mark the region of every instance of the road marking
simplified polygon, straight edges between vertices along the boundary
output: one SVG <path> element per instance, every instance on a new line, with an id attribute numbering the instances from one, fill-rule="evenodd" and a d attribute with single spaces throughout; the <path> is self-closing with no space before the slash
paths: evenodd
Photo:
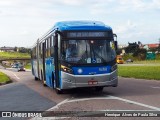
<path id="1" fill-rule="evenodd" d="M 137 102 L 130 100 L 125 99 L 118 97 L 112 96 L 113 98 L 119 100 L 129 103 L 135 104 L 141 106 L 146 107 L 151 109 L 160 111 L 160 108 L 152 106 L 145 104 Z"/>
<path id="2" fill-rule="evenodd" d="M 53 110 L 57 108 L 61 105 L 67 103 L 67 102 L 69 99 L 68 98 L 64 100 L 51 108 L 46 111 L 50 111 Z"/>
<path id="3" fill-rule="evenodd" d="M 67 103 L 71 102 L 75 102 L 82 101 L 92 100 L 105 99 L 113 99 L 113 97 L 112 96 L 109 96 L 105 97 L 99 97 L 87 98 L 75 99 L 66 101 Z"/>
<path id="4" fill-rule="evenodd" d="M 114 96 L 111 96 L 109 95 L 104 97 L 100 97 L 86 98 L 76 99 L 72 100 L 66 99 L 63 101 L 59 103 L 55 106 L 49 109 L 49 110 L 53 110 L 57 108 L 61 105 L 67 103 L 74 102 L 83 101 L 90 100 L 105 99 L 114 99 L 126 102 L 126 103 L 135 104 L 136 105 L 145 107 L 151 109 L 160 111 L 160 108 L 152 106 L 138 102 L 126 99 Z"/>
<path id="5" fill-rule="evenodd" d="M 155 87 L 151 86 L 151 88 L 158 89 L 160 89 L 160 87 Z"/>
<path id="6" fill-rule="evenodd" d="M 55 106 L 47 110 L 48 111 L 52 111 L 57 108 L 63 104 L 68 103 L 82 101 L 92 100 L 107 99 L 113 99 L 123 101 L 127 103 L 130 103 L 136 105 L 142 106 L 147 108 L 154 109 L 152 110 L 113 110 L 116 111 L 151 111 L 155 110 L 160 111 L 160 108 L 156 107 L 141 103 L 126 99 L 114 96 L 113 96 L 107 95 L 109 96 L 99 97 L 88 98 L 84 98 L 69 100 L 69 98 L 66 99 L 59 103 Z M 55 120 L 60 119 L 72 118 L 70 117 L 50 117 L 50 118 Z M 97 110 L 100 111 L 114 111 L 110 109 L 105 109 L 107 110 Z M 32 118 L 32 120 L 35 120 L 35 118 Z M 49 118 L 47 117 L 42 117 L 45 118 Z"/>
<path id="7" fill-rule="evenodd" d="M 68 98 L 64 100 L 51 108 L 45 111 L 52 111 L 57 108 L 59 108 L 59 106 L 66 103 L 69 99 Z M 43 119 L 50 120 L 56 120 L 61 119 L 72 118 L 70 117 L 42 117 L 44 118 Z M 43 118 L 39 118 L 38 118 L 34 117 L 36 118 L 32 118 L 29 120 L 33 120 L 42 119 Z"/>
<path id="8" fill-rule="evenodd" d="M 17 75 L 13 73 L 14 76 L 18 79 L 20 79 Z"/>

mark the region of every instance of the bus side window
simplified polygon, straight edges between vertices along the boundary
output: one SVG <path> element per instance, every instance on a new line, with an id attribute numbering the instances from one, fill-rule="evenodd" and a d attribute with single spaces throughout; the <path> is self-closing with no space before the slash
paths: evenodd
<path id="1" fill-rule="evenodd" d="M 36 59 L 36 48 L 35 46 L 33 53 L 33 58 Z"/>
<path id="2" fill-rule="evenodd" d="M 41 48 L 40 55 L 42 59 L 43 57 L 43 43 L 41 43 Z"/>
<path id="3" fill-rule="evenodd" d="M 48 46 L 47 45 L 48 43 L 47 39 L 45 40 L 46 44 L 45 49 L 46 47 L 45 52 L 46 53 L 45 57 L 48 57 L 48 53 L 47 55 L 48 51 L 47 53 Z"/>
<path id="4" fill-rule="evenodd" d="M 54 38 L 55 37 L 51 36 L 51 57 L 54 57 Z"/>
<path id="5" fill-rule="evenodd" d="M 50 45 L 51 47 L 50 43 L 51 45 L 50 38 L 49 36 L 48 41 L 48 57 L 50 57 L 50 52 L 51 54 L 50 50 Z"/>
<path id="6" fill-rule="evenodd" d="M 39 58 L 41 58 L 41 42 L 39 45 Z"/>

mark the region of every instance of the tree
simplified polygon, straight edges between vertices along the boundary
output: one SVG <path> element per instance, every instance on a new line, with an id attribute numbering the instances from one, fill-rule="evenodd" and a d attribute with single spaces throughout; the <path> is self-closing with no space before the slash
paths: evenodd
<path id="1" fill-rule="evenodd" d="M 30 54 L 31 53 L 31 49 L 29 48 L 20 47 L 19 50 L 20 53 L 29 53 Z"/>
<path id="2" fill-rule="evenodd" d="M 125 49 L 126 53 L 134 53 L 139 47 L 139 46 L 136 42 L 134 43 L 127 43 L 129 44 Z"/>
<path id="3" fill-rule="evenodd" d="M 146 55 L 147 51 L 146 49 L 141 48 L 142 44 L 139 40 L 137 45 L 136 41 L 135 43 L 127 43 L 129 44 L 125 49 L 125 51 L 127 54 L 132 53 L 133 57 L 137 58 L 139 60 L 145 60 L 146 59 Z"/>
<path id="4" fill-rule="evenodd" d="M 119 55 L 122 53 L 122 48 L 119 48 L 116 50 L 116 54 Z"/>
<path id="5" fill-rule="evenodd" d="M 146 55 L 147 51 L 146 49 L 139 49 L 139 48 L 133 53 L 133 57 L 136 57 L 140 60 L 145 60 L 146 59 Z"/>
<path id="6" fill-rule="evenodd" d="M 18 48 L 16 47 L 14 47 L 14 51 L 17 52 L 18 50 Z"/>

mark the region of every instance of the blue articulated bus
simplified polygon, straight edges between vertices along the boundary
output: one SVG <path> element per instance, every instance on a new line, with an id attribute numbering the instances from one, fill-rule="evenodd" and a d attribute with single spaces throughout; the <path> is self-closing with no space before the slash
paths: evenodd
<path id="1" fill-rule="evenodd" d="M 98 91 L 102 91 L 104 87 L 116 87 L 118 84 L 117 68 L 116 59 L 117 38 L 116 34 L 113 34 L 112 28 L 99 21 L 65 21 L 61 22 L 57 22 L 53 28 L 48 31 L 45 35 L 38 39 L 35 45 L 33 46 L 31 54 L 32 62 L 32 73 L 35 77 L 35 80 L 42 80 L 44 85 L 55 89 L 57 93 L 62 93 L 63 90 L 68 89 L 83 87 L 94 87 Z"/>

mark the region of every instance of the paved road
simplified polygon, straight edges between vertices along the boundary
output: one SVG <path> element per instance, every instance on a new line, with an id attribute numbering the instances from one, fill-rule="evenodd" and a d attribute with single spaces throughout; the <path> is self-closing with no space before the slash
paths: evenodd
<path id="1" fill-rule="evenodd" d="M 102 93 L 97 92 L 93 89 L 78 89 L 66 91 L 63 95 L 57 95 L 54 90 L 51 89 L 42 85 L 41 81 L 34 81 L 34 78 L 29 71 L 27 72 L 17 72 L 12 69 L 3 70 L 5 69 L 0 69 L 2 71 L 9 75 L 16 82 L 4 86 L 0 86 L 0 100 L 0 106 L 0 110 L 7 110 L 7 105 L 9 110 L 15 109 L 16 110 L 45 110 L 50 108 L 51 111 L 84 111 L 107 110 L 125 110 L 130 111 L 135 110 L 153 110 L 160 111 L 160 82 L 158 81 L 140 80 L 124 78 L 119 78 L 119 86 L 116 88 L 105 88 Z M 98 119 L 96 118 L 83 118 L 78 119 Z M 151 117 L 149 118 L 140 118 L 143 119 L 152 119 Z M 138 118 L 129 118 L 132 119 L 140 119 Z M 76 119 L 74 118 L 67 118 L 70 119 Z M 159 119 L 158 117 L 153 119 Z M 101 119 L 106 119 L 102 117 Z"/>

